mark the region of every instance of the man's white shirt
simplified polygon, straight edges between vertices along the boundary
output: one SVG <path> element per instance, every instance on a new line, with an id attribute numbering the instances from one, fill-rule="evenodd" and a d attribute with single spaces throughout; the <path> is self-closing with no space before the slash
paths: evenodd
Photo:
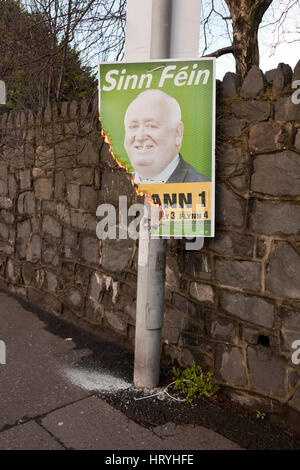
<path id="1" fill-rule="evenodd" d="M 172 173 L 174 172 L 179 163 L 180 159 L 179 155 L 178 153 L 165 169 L 158 174 L 149 178 L 141 178 L 139 174 L 136 171 L 134 174 L 134 182 L 137 184 L 161 184 L 167 182 Z"/>

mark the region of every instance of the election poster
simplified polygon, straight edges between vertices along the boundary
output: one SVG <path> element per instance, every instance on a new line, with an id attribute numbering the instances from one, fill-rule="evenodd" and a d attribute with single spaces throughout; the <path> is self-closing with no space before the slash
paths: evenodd
<path id="1" fill-rule="evenodd" d="M 145 62 L 131 62 L 103 63 L 99 65 L 99 110 L 103 131 L 109 140 L 116 160 L 130 172 L 137 191 L 149 195 L 153 203 L 160 206 L 162 214 L 159 225 L 152 228 L 152 235 L 199 237 L 214 237 L 215 149 L 215 58 L 206 58 L 193 60 L 164 60 Z"/>

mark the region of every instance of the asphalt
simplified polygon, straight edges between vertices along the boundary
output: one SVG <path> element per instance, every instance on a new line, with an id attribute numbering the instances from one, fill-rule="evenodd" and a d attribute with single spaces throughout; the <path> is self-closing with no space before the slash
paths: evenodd
<path id="1" fill-rule="evenodd" d="M 0 291 L 0 340 L 5 343 L 6 354 L 5 363 L 0 365 L 0 450 L 105 450 L 109 451 L 152 450 L 240 450 L 238 445 L 215 432 L 202 426 L 166 424 L 149 429 L 137 424 L 98 396 L 100 391 L 113 394 L 116 390 L 132 387 L 133 363 L 132 354 L 109 342 L 77 326 L 56 317 L 30 304 L 13 294 Z"/>

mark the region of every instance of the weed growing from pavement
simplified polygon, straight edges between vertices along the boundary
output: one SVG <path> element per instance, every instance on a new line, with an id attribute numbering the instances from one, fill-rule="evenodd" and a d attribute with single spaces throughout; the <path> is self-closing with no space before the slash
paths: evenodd
<path id="1" fill-rule="evenodd" d="M 198 366 L 193 362 L 192 366 L 187 368 L 183 370 L 175 367 L 172 368 L 172 374 L 175 380 L 174 387 L 178 391 L 185 396 L 186 401 L 191 404 L 194 399 L 203 397 L 207 398 L 211 398 L 216 395 L 220 388 L 218 385 L 212 383 L 211 378 L 211 373 L 203 371 L 200 366 Z"/>
<path id="2" fill-rule="evenodd" d="M 256 418 L 259 419 L 263 419 L 261 420 L 265 419 L 266 415 L 267 414 L 258 410 L 256 414 Z"/>

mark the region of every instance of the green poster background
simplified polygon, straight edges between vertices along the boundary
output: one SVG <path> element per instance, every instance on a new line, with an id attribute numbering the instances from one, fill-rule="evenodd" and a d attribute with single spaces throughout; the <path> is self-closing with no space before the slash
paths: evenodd
<path id="1" fill-rule="evenodd" d="M 215 128 L 214 124 L 215 96 L 215 84 L 214 59 L 206 59 L 204 60 L 177 60 L 137 63 L 104 63 L 99 65 L 100 115 L 101 121 L 104 131 L 109 137 L 115 157 L 132 172 L 133 170 L 124 147 L 124 115 L 129 104 L 137 95 L 146 89 L 147 80 L 145 80 L 143 88 L 139 89 L 116 90 L 117 86 L 112 91 L 103 91 L 102 86 L 106 84 L 105 77 L 110 69 L 118 70 L 120 77 L 122 70 L 126 69 L 126 74 L 133 75 L 147 74 L 151 70 L 158 69 L 152 72 L 153 77 L 150 89 L 159 89 L 165 92 L 177 100 L 181 108 L 184 131 L 182 145 L 180 151 L 184 159 L 198 171 L 214 180 L 214 136 Z M 181 67 L 188 66 L 191 71 L 194 64 L 198 64 L 198 69 L 210 71 L 208 82 L 204 86 L 202 77 L 198 85 L 191 85 L 175 86 L 173 79 L 167 79 L 162 87 L 157 87 L 162 73 L 162 66 L 177 65 L 176 71 L 172 71 L 174 77 Z"/>

